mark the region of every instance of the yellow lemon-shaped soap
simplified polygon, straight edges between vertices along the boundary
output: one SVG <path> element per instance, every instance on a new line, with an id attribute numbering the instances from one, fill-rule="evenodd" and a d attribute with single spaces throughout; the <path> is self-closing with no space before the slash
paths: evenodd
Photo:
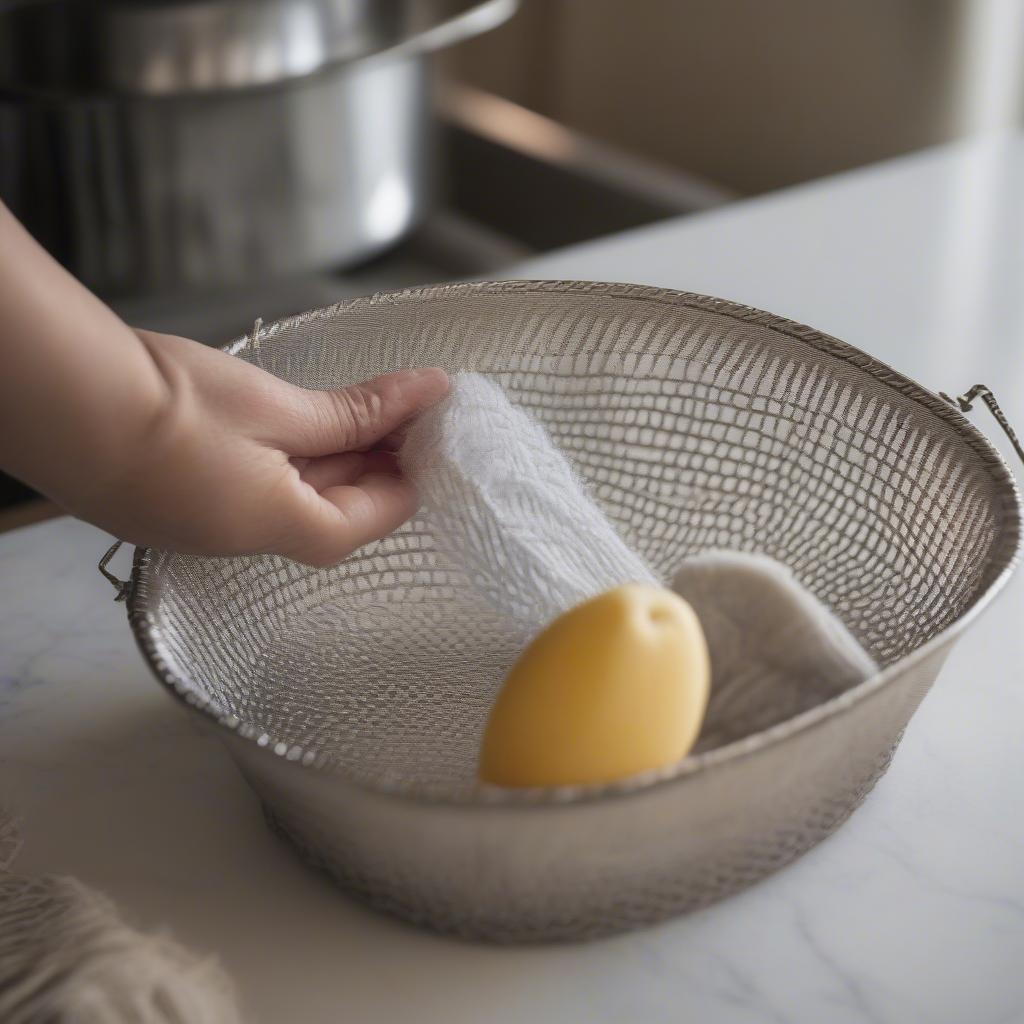
<path id="1" fill-rule="evenodd" d="M 491 712 L 482 746 L 479 777 L 485 782 L 507 787 L 552 786 L 609 782 L 670 765 L 685 756 L 697 738 L 707 704 L 710 681 L 709 657 L 702 628 L 690 604 L 670 591 L 649 585 L 624 585 L 585 602 L 556 619 L 527 648 L 511 670 Z"/>

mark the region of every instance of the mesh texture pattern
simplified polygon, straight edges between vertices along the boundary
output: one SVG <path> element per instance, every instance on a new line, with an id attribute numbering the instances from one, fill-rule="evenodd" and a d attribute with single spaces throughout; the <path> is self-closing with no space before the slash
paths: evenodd
<path id="1" fill-rule="evenodd" d="M 129 612 L 144 652 L 161 678 L 182 698 L 217 720 L 273 821 L 314 859 L 376 905 L 437 928 L 498 940 L 565 938 L 607 933 L 709 903 L 783 865 L 826 835 L 854 809 L 880 773 L 969 611 L 985 601 L 1012 567 L 1019 536 L 1019 503 L 1012 480 L 995 451 L 962 417 L 930 393 L 840 342 L 770 315 L 715 299 L 633 286 L 550 281 L 444 286 L 373 297 L 262 327 L 232 346 L 235 354 L 304 387 L 339 387 L 397 368 L 432 365 L 487 374 L 545 427 L 628 545 L 665 579 L 690 555 L 714 549 L 762 553 L 778 560 L 837 615 L 884 670 L 880 676 L 765 732 L 728 722 L 729 746 L 702 753 L 662 776 L 603 789 L 509 794 L 482 791 L 473 781 L 480 735 L 496 690 L 520 648 L 517 631 L 483 605 L 419 520 L 330 570 L 312 570 L 272 556 L 209 559 L 152 551 L 138 552 Z"/>

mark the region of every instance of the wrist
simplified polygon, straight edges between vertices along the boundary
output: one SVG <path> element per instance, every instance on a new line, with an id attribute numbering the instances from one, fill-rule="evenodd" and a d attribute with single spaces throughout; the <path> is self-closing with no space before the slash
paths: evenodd
<path id="1" fill-rule="evenodd" d="M 169 388 L 142 339 L 50 257 L 0 204 L 0 304 L 5 316 L 0 342 L 3 371 L 0 375 L 0 467 L 77 513 L 103 498 L 102 492 L 144 458 L 147 440 L 160 434 L 169 418 Z"/>
<path id="2" fill-rule="evenodd" d="M 38 395 L 24 394 L 21 411 L 0 456 L 5 469 L 76 514 L 90 517 L 91 510 L 107 502 L 120 483 L 136 471 L 155 438 L 166 432 L 170 403 L 168 386 L 141 341 L 132 330 L 112 316 L 105 340 L 117 346 L 113 357 L 102 358 L 73 375 L 58 372 L 51 386 L 37 387 Z"/>

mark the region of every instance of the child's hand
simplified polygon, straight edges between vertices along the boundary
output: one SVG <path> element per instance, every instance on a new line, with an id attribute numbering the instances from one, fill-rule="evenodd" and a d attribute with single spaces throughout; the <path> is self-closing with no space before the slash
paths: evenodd
<path id="1" fill-rule="evenodd" d="M 104 478 L 99 488 L 74 498 L 72 510 L 121 538 L 136 543 L 202 553 L 274 552 L 314 565 L 333 565 L 359 546 L 392 532 L 415 512 L 418 500 L 412 485 L 402 478 L 394 456 L 394 432 L 413 416 L 442 397 L 449 387 L 445 373 L 434 369 L 400 372 L 340 391 L 310 391 L 295 387 L 245 362 L 183 338 L 138 332 L 166 384 L 164 396 L 132 459 Z"/>
<path id="2" fill-rule="evenodd" d="M 418 502 L 412 486 L 402 478 L 391 450 L 396 429 L 446 393 L 449 382 L 440 369 L 399 373 L 339 392 L 306 391 L 242 361 L 185 339 L 133 331 L 57 264 L 0 203 L 0 466 L 73 512 L 129 542 L 208 554 L 275 552 L 316 566 L 336 563 L 357 547 L 392 531 L 414 513 Z"/>

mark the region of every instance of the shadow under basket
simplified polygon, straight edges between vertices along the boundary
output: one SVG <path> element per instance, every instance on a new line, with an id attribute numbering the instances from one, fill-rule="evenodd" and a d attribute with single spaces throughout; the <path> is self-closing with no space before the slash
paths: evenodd
<path id="1" fill-rule="evenodd" d="M 481 728 L 517 649 L 509 627 L 475 600 L 466 580 L 435 551 L 421 519 L 331 569 L 313 570 L 270 555 L 217 560 L 142 549 L 136 555 L 128 601 L 131 626 L 159 681 L 219 731 L 276 826 L 311 859 L 372 905 L 434 929 L 494 941 L 577 940 L 631 928 L 712 903 L 780 868 L 826 837 L 855 809 L 886 768 L 903 731 L 957 637 L 1010 576 L 1020 539 L 1020 501 L 1010 473 L 994 448 L 954 407 L 863 353 L 806 327 L 719 299 L 628 285 L 513 281 L 427 288 L 361 299 L 256 328 L 228 350 L 303 387 L 339 387 L 394 369 L 428 365 L 486 373 L 543 423 L 627 541 L 667 580 L 686 556 L 716 548 L 763 553 L 780 561 L 841 619 L 882 668 L 877 676 L 837 694 L 827 680 L 783 721 L 754 732 L 742 722 L 714 723 L 727 742 L 698 752 L 668 771 L 608 786 L 507 792 L 475 783 Z"/>

